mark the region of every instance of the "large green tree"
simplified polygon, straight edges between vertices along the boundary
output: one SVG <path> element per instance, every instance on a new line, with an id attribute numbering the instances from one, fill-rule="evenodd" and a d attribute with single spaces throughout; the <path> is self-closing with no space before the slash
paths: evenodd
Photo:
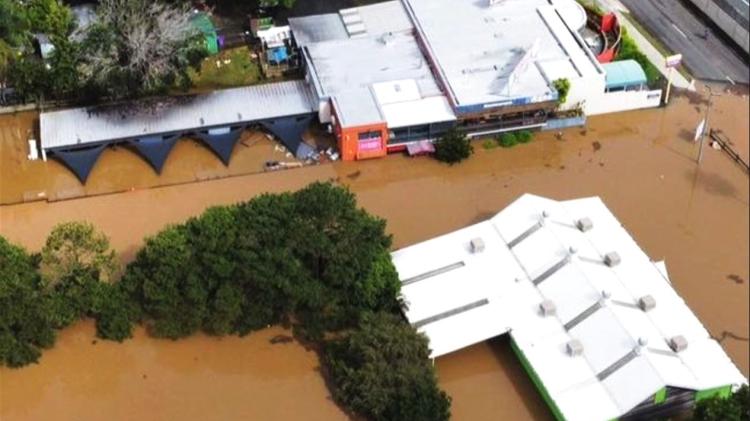
<path id="1" fill-rule="evenodd" d="M 341 339 L 330 342 L 326 347 L 326 363 L 334 382 L 334 397 L 356 413 L 377 421 L 440 421 L 450 419 L 450 398 L 438 388 L 434 368 L 430 363 L 427 339 L 396 315 L 386 313 L 364 314 L 359 328 Z"/>
<path id="2" fill-rule="evenodd" d="M 44 290 L 41 280 L 36 271 L 33 259 L 21 248 L 8 243 L 6 239 L 0 236 L 0 363 L 12 367 L 18 367 L 37 361 L 42 349 L 51 347 L 55 340 L 55 331 L 52 319 L 50 302 Z"/>

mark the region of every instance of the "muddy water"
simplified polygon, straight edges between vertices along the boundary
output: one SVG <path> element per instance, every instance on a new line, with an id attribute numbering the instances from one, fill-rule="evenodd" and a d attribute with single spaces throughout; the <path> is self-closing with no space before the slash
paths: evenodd
<path id="1" fill-rule="evenodd" d="M 394 156 L 384 160 L 355 163 L 340 163 L 287 172 L 235 178 L 70 201 L 0 207 L 0 233 L 32 249 L 39 248 L 53 224 L 68 219 L 88 219 L 107 233 L 125 260 L 130 259 L 145 235 L 153 234 L 169 222 L 181 221 L 211 205 L 242 201 L 262 191 L 280 191 L 299 188 L 310 181 L 332 179 L 350 186 L 366 209 L 385 218 L 398 248 L 487 218 L 526 191 L 559 199 L 600 195 L 653 260 L 666 260 L 674 286 L 747 376 L 748 372 L 748 227 L 748 177 L 721 152 L 706 148 L 701 166 L 696 166 L 697 147 L 690 139 L 704 107 L 699 98 L 675 97 L 668 109 L 631 112 L 590 119 L 588 131 L 568 130 L 560 141 L 549 135 L 540 135 L 533 143 L 509 149 L 484 150 L 478 145 L 474 158 L 451 168 L 428 159 Z M 454 398 L 455 419 L 521 419 L 545 419 L 549 415 L 502 339 L 478 345 L 436 361 L 441 384 Z M 89 345 L 92 333 L 77 341 L 66 333 L 56 347 L 77 349 L 65 358 L 54 359 L 45 353 L 38 368 L 13 372 L 3 369 L 0 374 L 29 382 L 45 383 L 47 373 L 67 370 L 66 364 L 79 364 L 95 357 Z M 730 137 L 746 160 L 748 152 L 747 99 L 740 96 L 718 97 L 711 120 Z M 87 375 L 69 379 L 75 383 L 91 377 L 103 385 L 96 389 L 96 401 L 85 403 L 76 398 L 77 386 L 59 392 L 54 399 L 69 399 L 77 405 L 94 409 L 98 405 L 130 399 L 121 389 L 106 382 L 101 373 L 81 368 Z M 4 395 L 0 414 L 5 420 L 11 407 L 37 408 L 41 417 L 61 410 L 38 394 Z M 183 399 L 202 396 L 202 379 L 186 369 L 182 378 L 166 376 L 161 390 L 178 390 Z M 222 341 L 200 344 L 202 354 L 244 355 L 236 344 Z M 224 378 L 239 382 L 257 375 L 254 368 L 245 366 L 214 374 L 218 382 Z M 242 414 L 247 401 L 230 394 L 214 407 L 232 414 Z M 148 354 L 165 343 L 136 340 L 126 345 L 110 345 Z M 321 404 L 310 406 L 307 417 L 327 416 L 326 391 L 311 391 Z M 271 386 L 257 392 L 262 402 L 280 399 Z M 146 365 L 155 376 L 161 364 Z M 263 372 L 273 378 L 273 365 Z M 183 419 L 205 419 L 197 414 Z M 260 418 L 272 418 L 277 413 L 271 412 Z M 305 375 L 297 379 L 304 384 Z"/>
<path id="2" fill-rule="evenodd" d="M 3 421 L 28 420 L 224 420 L 238 419 L 259 420 L 341 420 L 348 419 L 330 399 L 324 382 L 318 372 L 319 362 L 316 354 L 293 343 L 270 343 L 275 337 L 289 338 L 289 332 L 274 327 L 245 338 L 228 337 L 219 339 L 199 335 L 180 341 L 154 340 L 139 329 L 134 338 L 122 344 L 92 340 L 95 330 L 92 322 L 84 322 L 64 331 L 55 348 L 45 353 L 43 363 L 20 370 L 3 370 L 0 382 L 2 396 L 0 417 Z"/>

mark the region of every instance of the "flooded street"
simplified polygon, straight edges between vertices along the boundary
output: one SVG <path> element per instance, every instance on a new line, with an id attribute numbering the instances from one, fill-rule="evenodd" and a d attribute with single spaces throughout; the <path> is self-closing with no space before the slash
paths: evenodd
<path id="1" fill-rule="evenodd" d="M 700 168 L 696 165 L 697 145 L 691 141 L 705 104 L 697 97 L 675 96 L 668 108 L 590 118 L 587 130 L 568 130 L 560 140 L 550 133 L 540 134 L 532 143 L 508 149 L 485 150 L 475 141 L 476 156 L 451 168 L 427 158 L 390 157 L 382 160 L 316 166 L 302 169 L 148 189 L 152 170 L 129 151 L 107 151 L 89 179 L 99 191 L 125 189 L 132 177 L 144 186 L 131 192 L 49 203 L 39 202 L 0 207 L 0 234 L 32 250 L 38 250 L 53 225 L 64 220 L 86 219 L 105 232 L 125 261 L 130 260 L 146 236 L 203 211 L 207 206 L 239 202 L 265 191 L 274 192 L 297 189 L 315 180 L 334 180 L 351 187 L 366 210 L 385 218 L 398 248 L 489 218 L 526 191 L 560 200 L 599 195 L 652 259 L 665 260 L 674 286 L 747 377 L 749 369 L 748 318 L 749 268 L 748 231 L 750 227 L 748 175 L 722 152 L 706 147 Z M 31 419 L 101 419 L 103 414 L 123 414 L 123 419 L 337 419 L 346 417 L 332 402 L 316 368 L 318 357 L 295 344 L 270 345 L 268 339 L 282 331 L 275 329 L 246 337 L 217 340 L 201 337 L 175 342 L 149 339 L 140 330 L 134 339 L 121 344 L 94 341 L 94 330 L 88 321 L 63 332 L 54 349 L 43 354 L 39 364 L 22 370 L 1 369 L 0 419 L 12 421 Z M 551 419 L 548 410 L 502 337 L 439 359 L 436 363 L 441 386 L 453 397 L 453 413 L 456 420 Z M 726 95 L 717 99 L 711 117 L 713 127 L 723 131 L 743 158 L 748 161 L 747 97 Z M 175 151 L 164 171 L 207 158 L 189 142 Z M 70 176 L 56 164 L 32 163 L 49 172 L 39 182 L 47 186 Z M 13 168 L 1 168 L 0 189 L 18 189 Z M 204 171 L 213 171 L 214 163 L 206 161 Z"/>

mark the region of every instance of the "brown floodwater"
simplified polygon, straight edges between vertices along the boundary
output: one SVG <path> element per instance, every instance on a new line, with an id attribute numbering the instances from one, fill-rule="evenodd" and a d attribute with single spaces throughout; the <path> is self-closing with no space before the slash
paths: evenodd
<path id="1" fill-rule="evenodd" d="M 44 354 L 42 363 L 19 370 L 4 370 L 0 379 L 1 407 L 0 417 L 3 421 L 24 420 L 234 420 L 344 420 L 348 418 L 331 400 L 319 370 L 318 355 L 292 342 L 271 341 L 275 338 L 291 338 L 289 332 L 277 327 L 264 330 L 245 338 L 232 337 L 218 338 L 198 335 L 178 341 L 152 339 L 139 328 L 132 339 L 121 343 L 94 340 L 95 328 L 88 320 L 63 331 L 55 347 Z"/>
<path id="2" fill-rule="evenodd" d="M 559 199 L 600 195 L 653 260 L 665 259 L 673 284 L 747 377 L 748 373 L 749 211 L 748 175 L 720 151 L 706 148 L 701 166 L 696 166 L 697 145 L 690 140 L 705 105 L 698 96 L 675 96 L 668 108 L 630 112 L 591 118 L 587 130 L 568 130 L 560 141 L 550 134 L 540 134 L 533 143 L 508 149 L 485 150 L 477 143 L 475 157 L 451 168 L 426 158 L 395 156 L 380 160 L 317 166 L 292 171 L 244 176 L 51 203 L 39 202 L 0 207 L 0 234 L 35 251 L 56 222 L 75 219 L 89 220 L 106 233 L 125 261 L 131 259 L 145 236 L 153 234 L 167 224 L 182 221 L 212 205 L 234 203 L 264 192 L 295 190 L 314 180 L 334 180 L 351 187 L 366 210 L 386 218 L 397 248 L 488 218 L 526 191 Z M 332 418 L 345 416 L 332 405 L 317 372 L 315 356 L 294 344 L 269 346 L 267 338 L 257 335 L 219 340 L 200 337 L 174 343 L 145 338 L 142 333 L 124 344 L 91 343 L 95 336 L 89 324 L 84 323 L 64 332 L 54 349 L 44 354 L 38 366 L 19 370 L 1 369 L 0 419 L 51 419 L 74 410 L 83 415 L 76 419 L 97 419 L 100 408 L 126 408 L 131 418 L 225 419 L 230 418 Z M 549 413 L 504 340 L 498 338 L 436 360 L 440 384 L 453 396 L 453 415 L 457 420 L 524 419 L 549 419 Z M 748 103 L 746 95 L 726 95 L 717 99 L 711 117 L 714 127 L 724 131 L 744 159 L 748 161 Z M 221 360 L 254 360 L 257 364 L 229 365 L 222 371 L 207 363 L 170 365 L 172 347 L 179 347 L 187 355 L 222 355 Z M 113 151 L 108 158 L 113 166 L 121 159 L 120 169 L 100 168 L 100 176 L 124 185 L 137 165 L 126 152 Z M 109 380 L 127 378 L 133 373 L 163 380 L 158 389 L 140 390 L 145 385 Z M 283 350 L 285 363 L 300 368 L 292 373 L 274 362 L 275 350 Z M 204 151 L 187 149 L 169 158 L 178 163 Z M 226 383 L 249 393 L 205 392 Z M 49 168 L 45 184 L 50 185 L 65 170 Z M 165 395 L 158 412 L 137 402 L 160 399 Z M 18 384 L 43 390 L 39 393 L 17 391 Z M 275 404 L 305 412 L 281 414 Z M 185 406 L 194 404 L 200 408 L 182 412 Z M 304 396 L 295 397 L 293 391 L 305 390 Z M 286 382 L 277 387 L 276 376 Z M 249 406 L 258 410 L 246 416 Z M 215 399 L 199 401 L 207 394 Z"/>

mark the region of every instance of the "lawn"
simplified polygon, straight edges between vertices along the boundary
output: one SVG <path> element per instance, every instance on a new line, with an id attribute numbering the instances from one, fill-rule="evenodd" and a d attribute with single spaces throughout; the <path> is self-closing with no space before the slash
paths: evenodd
<path id="1" fill-rule="evenodd" d="M 248 85 L 257 83 L 261 77 L 259 66 L 250 55 L 250 50 L 246 47 L 237 48 L 225 50 L 216 55 L 208 57 L 202 64 L 200 72 L 189 71 L 190 77 L 196 90 L 204 90 Z"/>

